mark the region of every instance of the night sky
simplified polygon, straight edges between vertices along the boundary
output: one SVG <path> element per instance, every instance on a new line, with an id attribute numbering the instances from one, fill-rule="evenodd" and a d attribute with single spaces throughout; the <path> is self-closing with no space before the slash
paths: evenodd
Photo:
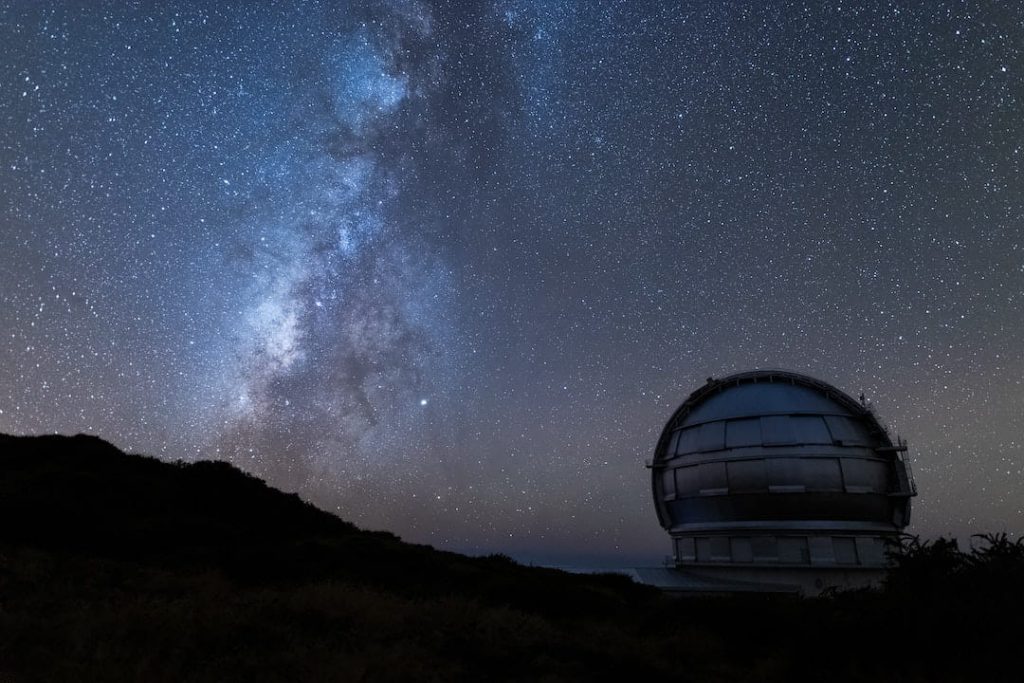
<path id="1" fill-rule="evenodd" d="M 527 562 L 658 562 L 671 548 L 655 517 L 645 462 L 672 410 L 708 377 L 768 366 L 804 372 L 871 399 L 883 419 L 908 442 L 920 493 L 910 531 L 926 536 L 1024 529 L 1024 6 L 1015 2 L 756 3 L 734 2 L 108 2 L 0 0 L 0 432 L 94 432 L 123 448 L 169 459 L 223 458 L 360 525 L 465 553 L 504 552 Z"/>

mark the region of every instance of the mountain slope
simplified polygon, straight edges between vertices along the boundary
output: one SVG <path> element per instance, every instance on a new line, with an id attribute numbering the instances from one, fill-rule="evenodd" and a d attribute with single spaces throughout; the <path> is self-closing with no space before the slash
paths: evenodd
<path id="1" fill-rule="evenodd" d="M 660 595 L 621 576 L 577 576 L 554 570 L 522 567 L 503 557 L 472 558 L 402 542 L 391 534 L 363 531 L 222 462 L 176 464 L 124 453 L 94 436 L 0 437 L 0 680 L 31 680 L 42 670 L 44 679 L 91 680 L 253 680 L 434 678 L 494 677 L 531 679 L 538 671 L 581 674 L 595 665 L 659 673 L 639 653 L 614 647 L 621 635 L 613 631 L 575 643 L 593 628 L 586 619 L 606 630 L 607 619 L 659 601 Z"/>
<path id="2" fill-rule="evenodd" d="M 993 536 L 986 547 L 963 553 L 951 542 L 917 545 L 897 557 L 897 568 L 885 589 L 812 601 L 754 596 L 675 600 L 620 576 L 584 576 L 518 565 L 502 556 L 472 558 L 405 543 L 388 533 L 363 531 L 224 463 L 174 464 L 123 452 L 95 437 L 0 437 L 0 681 L 242 681 L 535 680 L 870 681 L 1022 680 L 1012 656 L 1024 621 L 1024 544 Z"/>
<path id="3" fill-rule="evenodd" d="M 183 570 L 218 569 L 234 580 L 246 582 L 286 582 L 320 580 L 352 580 L 411 595 L 466 594 L 545 609 L 551 606 L 549 584 L 554 582 L 560 605 L 570 603 L 574 610 L 593 611 L 652 597 L 653 592 L 620 576 L 580 577 L 553 570 L 524 568 L 502 557 L 473 558 L 406 543 L 385 532 L 368 532 L 302 501 L 297 495 L 280 492 L 225 462 L 169 463 L 149 457 L 125 454 L 96 436 L 0 437 L 0 519 L 12 521 L 0 527 L 0 542 L 25 545 L 54 552 L 132 561 Z"/>

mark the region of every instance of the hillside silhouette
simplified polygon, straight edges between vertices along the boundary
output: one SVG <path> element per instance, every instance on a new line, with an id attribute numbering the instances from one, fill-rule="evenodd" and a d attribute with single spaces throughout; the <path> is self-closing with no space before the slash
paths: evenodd
<path id="1" fill-rule="evenodd" d="M 1021 680 L 1021 669 L 1012 662 L 1024 618 L 1024 545 L 989 535 L 966 553 L 948 539 L 925 544 L 912 539 L 894 551 L 895 570 L 885 588 L 809 600 L 766 596 L 673 598 L 617 575 L 582 575 L 521 566 L 502 556 L 472 558 L 404 542 L 389 533 L 364 531 L 223 462 L 175 463 L 124 453 L 95 436 L 0 437 L 0 681 L 66 680 L 70 681 L 523 680 L 678 680 L 755 681 L 814 680 L 850 681 Z"/>

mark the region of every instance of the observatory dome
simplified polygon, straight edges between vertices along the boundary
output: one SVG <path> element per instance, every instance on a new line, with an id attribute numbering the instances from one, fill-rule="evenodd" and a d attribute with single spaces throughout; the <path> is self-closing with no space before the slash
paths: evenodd
<path id="1" fill-rule="evenodd" d="M 778 580 L 803 568 L 843 569 L 843 575 L 860 570 L 880 571 L 885 565 L 885 541 L 898 535 L 910 520 L 910 498 L 916 493 L 905 455 L 906 445 L 898 440 L 894 442 L 869 405 L 809 376 L 784 371 L 760 370 L 710 380 L 686 399 L 668 421 L 657 444 L 651 465 L 653 497 L 660 523 L 672 537 L 676 567 L 711 569 L 738 579 L 765 580 L 766 572 Z"/>

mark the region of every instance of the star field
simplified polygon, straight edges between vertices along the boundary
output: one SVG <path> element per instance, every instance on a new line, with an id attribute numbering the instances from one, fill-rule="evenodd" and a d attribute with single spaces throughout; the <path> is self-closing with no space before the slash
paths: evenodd
<path id="1" fill-rule="evenodd" d="M 172 459 L 224 458 L 359 524 L 464 552 L 500 552 L 538 562 L 628 562 L 661 558 L 669 544 L 655 517 L 644 463 L 672 410 L 708 377 L 761 367 L 791 368 L 869 397 L 888 424 L 908 441 L 919 490 L 910 531 L 927 536 L 1024 529 L 1024 9 L 996 2 L 818 3 L 501 2 L 0 2 L 0 432 L 94 432 L 125 448 Z"/>

